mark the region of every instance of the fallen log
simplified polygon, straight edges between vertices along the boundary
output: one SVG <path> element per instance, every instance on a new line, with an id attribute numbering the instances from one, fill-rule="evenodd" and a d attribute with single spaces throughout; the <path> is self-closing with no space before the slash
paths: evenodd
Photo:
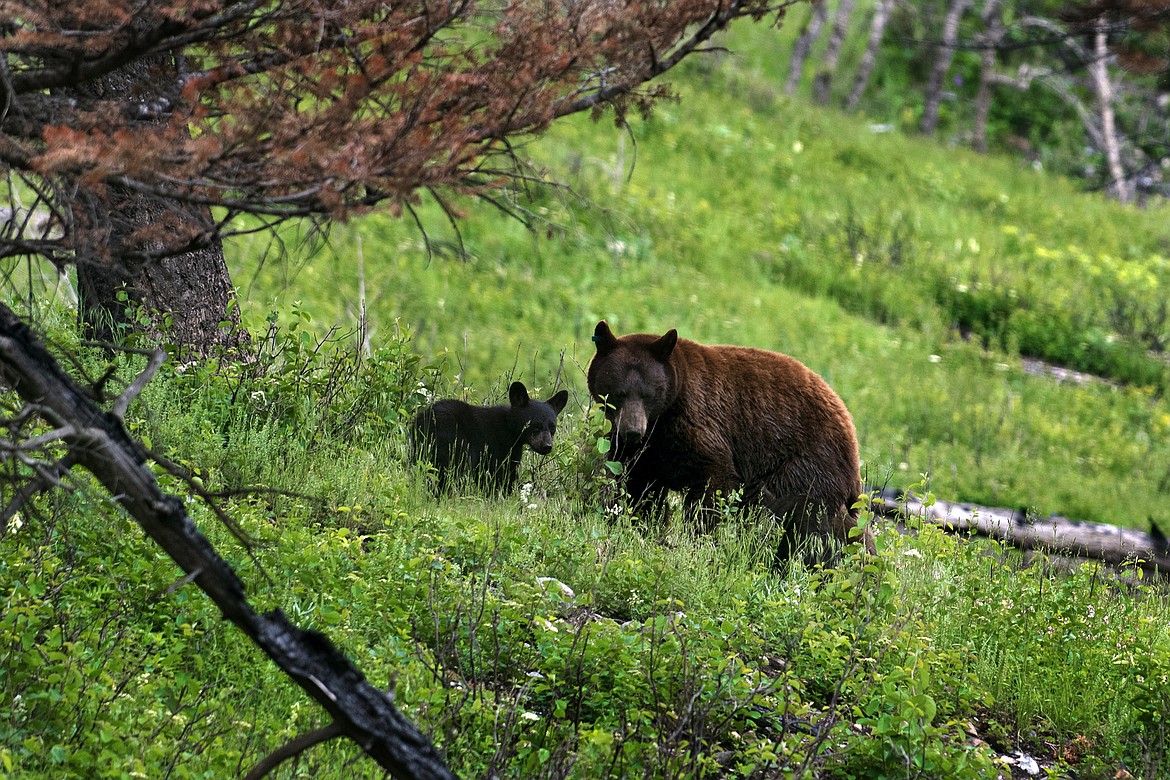
<path id="1" fill-rule="evenodd" d="M 972 534 L 998 540 L 1021 549 L 1101 561 L 1112 566 L 1133 566 L 1151 574 L 1170 574 L 1170 547 L 1165 536 L 1154 527 L 1151 533 L 1107 524 L 1073 520 L 1060 515 L 1038 516 L 1024 511 L 937 500 L 926 502 L 919 496 L 888 490 L 877 493 L 872 504 L 875 515 L 916 517 L 952 532 Z"/>

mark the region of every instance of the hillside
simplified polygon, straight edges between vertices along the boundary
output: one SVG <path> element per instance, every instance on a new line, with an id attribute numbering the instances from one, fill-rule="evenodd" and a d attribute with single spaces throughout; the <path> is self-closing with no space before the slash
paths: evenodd
<path id="1" fill-rule="evenodd" d="M 514 203 L 535 225 L 531 232 L 485 203 L 463 203 L 457 234 L 433 205 L 419 208 L 425 239 L 411 219 L 369 218 L 334 230 L 328 246 L 308 263 L 293 258 L 255 270 L 259 239 L 232 247 L 232 265 L 253 322 L 295 299 L 319 331 L 328 325 L 355 328 L 362 282 L 373 344 L 402 323 L 428 360 L 445 354 L 461 395 L 501 398 L 510 375 L 544 387 L 563 382 L 584 407 L 583 378 L 593 324 L 606 317 L 619 332 L 678 330 L 696 341 L 747 344 L 791 353 L 827 377 L 856 415 L 869 482 L 903 487 L 929 473 L 932 487 L 947 498 L 1143 528 L 1162 515 L 1170 483 L 1170 408 L 1162 400 L 1167 372 L 1125 329 L 1125 317 L 1153 316 L 1170 283 L 1170 208 L 1126 209 L 1008 158 L 992 158 L 878 131 L 862 120 L 782 98 L 756 63 L 768 32 L 748 27 L 729 43 L 744 53 L 689 67 L 679 103 L 662 104 L 649 121 L 634 120 L 626 133 L 585 119 L 561 125 L 524 151 L 566 189 L 535 185 Z M 1021 355 L 1104 376 L 1107 381 L 1076 385 L 1029 374 Z"/>
<path id="2" fill-rule="evenodd" d="M 775 520 L 727 501 L 715 532 L 700 536 L 679 517 L 649 525 L 615 492 L 604 463 L 603 418 L 584 392 L 594 324 L 604 316 L 617 332 L 678 330 L 689 339 L 781 349 L 815 368 L 842 395 L 856 419 L 869 482 L 1143 528 L 1162 516 L 1170 486 L 1168 378 L 1110 312 L 1138 311 L 1164 297 L 1170 213 L 1127 210 L 1009 159 L 986 158 L 873 129 L 869 123 L 779 97 L 759 63 L 769 43 L 760 30 L 738 29 L 729 41 L 744 54 L 690 65 L 676 82 L 682 98 L 618 133 L 609 123 L 566 122 L 522 150 L 569 188 L 535 184 L 507 202 L 535 224 L 531 231 L 484 202 L 461 202 L 457 232 L 435 203 L 419 204 L 418 221 L 370 215 L 320 237 L 282 234 L 284 258 L 253 237 L 227 247 L 258 356 L 250 362 L 167 364 L 126 413 L 127 429 L 160 457 L 147 463 L 239 573 L 256 610 L 280 609 L 298 626 L 324 633 L 435 742 L 459 778 L 933 778 L 951 780 L 1040 776 L 1094 780 L 1169 776 L 1170 624 L 1164 586 L 1141 580 L 1138 568 L 1054 567 L 996 544 L 877 519 L 878 556 L 849 549 L 833 569 L 778 561 Z M 264 658 L 86 476 L 30 501 L 0 532 L 0 695 L 0 778 L 239 778 L 278 748 L 330 720 Z M 551 455 L 525 458 L 516 494 L 432 497 L 428 472 L 408 460 L 405 428 L 415 411 L 437 395 L 501 402 L 512 378 L 542 397 L 571 390 Z M 116 386 L 142 370 L 144 356 L 83 349 L 67 305 L 38 319 L 52 350 L 84 353 L 81 369 Z M 282 764 L 270 778 L 383 778 L 348 740 L 331 740 Z M 1025 354 L 1100 373 L 1099 380 L 1073 384 L 1026 371 Z M 3 394 L 6 418 L 21 408 Z"/>

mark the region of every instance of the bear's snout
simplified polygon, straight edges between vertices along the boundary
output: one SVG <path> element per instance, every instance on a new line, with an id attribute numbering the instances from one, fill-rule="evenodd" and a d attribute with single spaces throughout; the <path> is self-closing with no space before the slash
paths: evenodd
<path id="1" fill-rule="evenodd" d="M 547 455 L 552 451 L 553 445 L 552 435 L 548 432 L 544 432 L 534 436 L 529 439 L 529 445 L 533 451 L 541 455 Z"/>
<path id="2" fill-rule="evenodd" d="M 627 402 L 617 412 L 617 417 L 614 427 L 619 439 L 637 442 L 645 436 L 647 428 L 647 417 L 644 405 L 640 402 Z"/>

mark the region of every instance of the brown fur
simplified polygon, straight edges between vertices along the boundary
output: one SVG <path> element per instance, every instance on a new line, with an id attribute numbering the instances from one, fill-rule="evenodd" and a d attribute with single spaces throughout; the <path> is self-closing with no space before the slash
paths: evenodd
<path id="1" fill-rule="evenodd" d="M 856 503 L 861 491 L 858 448 L 852 417 L 841 400 L 823 379 L 792 357 L 764 350 L 738 346 L 708 346 L 677 337 L 675 329 L 661 336 L 640 333 L 616 338 L 604 320 L 595 329 L 596 354 L 588 369 L 588 387 L 596 400 L 607 399 L 617 457 L 623 462 L 627 491 L 643 509 L 662 509 L 668 490 L 682 491 L 689 509 L 710 508 L 716 494 L 742 489 L 745 501 L 761 505 L 788 521 L 794 533 L 788 543 L 811 536 L 847 543 L 857 523 Z M 873 539 L 867 528 L 862 541 L 873 553 Z"/>

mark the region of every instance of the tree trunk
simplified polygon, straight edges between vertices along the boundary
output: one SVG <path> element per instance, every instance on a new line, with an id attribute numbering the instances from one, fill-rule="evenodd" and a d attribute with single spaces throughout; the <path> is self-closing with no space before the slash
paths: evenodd
<path id="1" fill-rule="evenodd" d="M 846 103 L 846 110 L 851 112 L 856 110 L 862 96 L 867 88 L 870 77 L 874 68 L 884 35 L 884 31 L 893 7 L 893 0 L 879 0 L 875 6 L 869 37 L 866 48 L 856 72 L 852 89 Z"/>
<path id="2" fill-rule="evenodd" d="M 1106 191 L 1123 204 L 1129 201 L 1129 190 L 1122 161 L 1113 105 L 1114 91 L 1109 75 L 1107 65 L 1110 54 L 1105 27 L 1101 25 L 1096 30 L 1094 36 L 1094 46 L 1089 68 L 1093 91 L 1097 101 L 1103 146 L 1102 151 L 1106 158 L 1109 180 Z"/>
<path id="3" fill-rule="evenodd" d="M 827 105 L 831 98 L 831 85 L 839 64 L 840 55 L 848 29 L 849 20 L 856 0 L 840 0 L 835 16 L 825 54 L 814 80 L 814 99 L 818 104 Z"/>
<path id="4" fill-rule="evenodd" d="M 785 87 L 787 94 L 792 95 L 796 94 L 803 72 L 804 64 L 808 57 L 814 43 L 819 36 L 827 17 L 826 0 L 814 0 L 810 15 L 799 37 L 794 46 L 790 62 L 790 71 Z"/>
<path id="5" fill-rule="evenodd" d="M 958 37 L 958 30 L 962 15 L 970 6 L 973 0 L 952 0 L 945 17 L 935 60 L 930 73 L 925 91 L 924 108 L 920 126 L 921 132 L 926 135 L 933 135 L 937 127 L 943 92 L 944 81 L 953 59 Z"/>
<path id="6" fill-rule="evenodd" d="M 995 71 L 997 50 L 1002 42 L 1005 33 L 1000 12 L 1000 0 L 986 0 L 982 14 L 983 32 L 978 38 L 982 47 L 979 85 L 974 107 L 974 122 L 972 134 L 972 147 L 980 153 L 986 153 L 988 149 L 987 136 L 987 126 L 993 94 L 993 75 Z"/>
<path id="7" fill-rule="evenodd" d="M 182 355 L 206 356 L 221 348 L 236 352 L 248 344 L 247 334 L 240 326 L 238 307 L 228 307 L 234 292 L 210 209 L 182 204 L 112 185 L 99 192 L 80 188 L 72 203 L 77 235 L 75 252 L 82 327 L 91 339 L 115 342 L 127 331 L 144 332 L 149 339 L 174 344 Z M 123 103 L 126 111 L 149 117 L 168 105 L 166 93 L 179 82 L 179 67 L 174 59 L 161 57 L 136 62 L 68 92 L 81 106 L 98 101 Z"/>

